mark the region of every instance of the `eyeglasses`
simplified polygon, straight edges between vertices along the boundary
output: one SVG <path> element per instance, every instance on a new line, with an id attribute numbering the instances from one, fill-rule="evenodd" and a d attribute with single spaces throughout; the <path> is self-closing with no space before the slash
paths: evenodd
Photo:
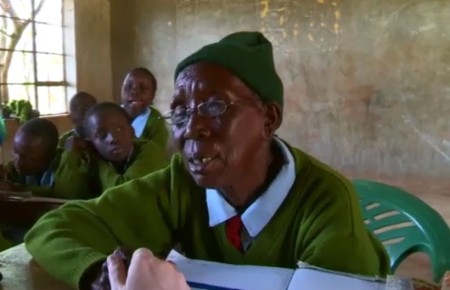
<path id="1" fill-rule="evenodd" d="M 188 108 L 178 107 L 163 114 L 161 118 L 165 120 L 169 125 L 181 125 L 187 122 L 190 116 L 196 111 L 198 115 L 207 118 L 213 118 L 217 117 L 221 115 L 226 111 L 228 107 L 244 101 L 229 101 L 229 102 L 221 100 L 213 100 L 201 103 L 195 108 Z"/>

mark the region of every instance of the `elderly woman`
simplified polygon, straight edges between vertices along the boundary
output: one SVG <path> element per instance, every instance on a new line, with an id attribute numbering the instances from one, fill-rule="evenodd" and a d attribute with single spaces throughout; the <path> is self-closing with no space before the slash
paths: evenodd
<path id="1" fill-rule="evenodd" d="M 237 32 L 202 48 L 185 59 L 177 66 L 175 74 L 175 91 L 170 111 L 164 115 L 172 127 L 172 133 L 181 153 L 175 155 L 167 168 L 106 191 L 100 198 L 89 201 L 72 202 L 44 216 L 26 236 L 26 247 L 38 263 L 53 275 L 75 287 L 89 289 L 102 274 L 101 268 L 107 256 L 121 245 L 134 249 L 145 247 L 162 258 L 178 243 L 188 257 L 236 264 L 251 264 L 294 268 L 299 260 L 320 267 L 363 275 L 386 275 L 389 271 L 388 259 L 382 245 L 367 231 L 362 219 L 357 196 L 348 180 L 326 165 L 275 136 L 282 121 L 283 97 L 283 86 L 275 70 L 271 43 L 259 32 Z"/>

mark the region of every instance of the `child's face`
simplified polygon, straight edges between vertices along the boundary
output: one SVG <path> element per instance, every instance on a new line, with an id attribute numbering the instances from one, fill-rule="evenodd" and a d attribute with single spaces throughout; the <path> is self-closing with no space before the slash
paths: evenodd
<path id="1" fill-rule="evenodd" d="M 112 162 L 125 162 L 131 151 L 133 145 L 134 131 L 126 118 L 122 115 L 114 111 L 110 110 L 108 111 L 104 111 L 90 117 L 89 122 L 90 125 L 87 131 L 88 139 L 95 147 L 98 153 L 105 159 Z"/>
<path id="2" fill-rule="evenodd" d="M 44 146 L 42 138 L 35 137 L 20 131 L 15 135 L 13 146 L 13 159 L 16 170 L 25 175 L 35 175 L 40 174 L 44 172 L 49 168 L 51 161 L 52 157 L 48 156 L 48 152 Z"/>
<path id="3" fill-rule="evenodd" d="M 148 106 L 152 104 L 154 97 L 155 88 L 152 79 L 147 75 L 139 71 L 135 71 L 128 74 L 124 81 L 122 88 L 121 98 L 124 108 L 127 112 L 133 119 L 144 111 Z"/>
<path id="4" fill-rule="evenodd" d="M 79 136 L 84 138 L 85 137 L 84 126 L 85 113 L 96 103 L 88 102 L 80 102 L 71 107 L 70 110 L 69 116 L 74 126 L 74 128 L 76 132 Z"/>

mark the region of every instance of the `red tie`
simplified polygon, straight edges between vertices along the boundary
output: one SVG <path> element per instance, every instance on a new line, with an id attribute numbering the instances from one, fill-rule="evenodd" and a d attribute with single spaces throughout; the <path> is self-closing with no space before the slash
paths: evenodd
<path id="1" fill-rule="evenodd" d="M 226 225 L 226 233 L 228 241 L 234 246 L 237 250 L 242 251 L 241 232 L 243 224 L 242 221 L 241 216 L 237 215 L 227 220 Z"/>

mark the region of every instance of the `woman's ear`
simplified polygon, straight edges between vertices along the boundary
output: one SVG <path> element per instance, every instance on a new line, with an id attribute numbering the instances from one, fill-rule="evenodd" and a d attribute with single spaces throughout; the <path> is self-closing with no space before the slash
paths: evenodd
<path id="1" fill-rule="evenodd" d="M 264 104 L 265 112 L 265 118 L 264 127 L 265 137 L 269 139 L 273 138 L 277 129 L 281 126 L 282 120 L 282 110 L 278 103 L 273 102 L 269 102 Z"/>

